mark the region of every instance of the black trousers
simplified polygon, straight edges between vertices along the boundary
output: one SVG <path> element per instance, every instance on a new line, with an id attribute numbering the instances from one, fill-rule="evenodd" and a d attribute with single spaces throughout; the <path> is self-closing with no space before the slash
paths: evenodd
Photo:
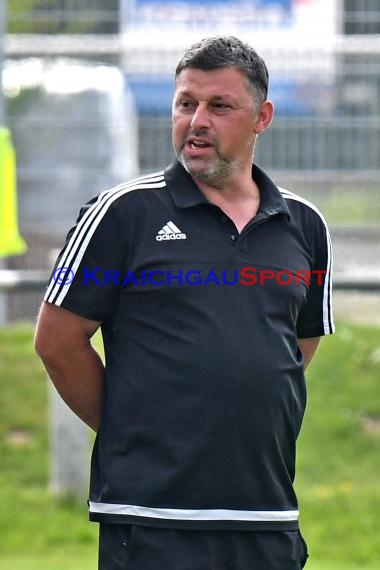
<path id="1" fill-rule="evenodd" d="M 99 536 L 99 570 L 300 570 L 305 566 L 308 555 L 306 544 L 299 531 L 203 531 L 166 529 L 146 527 L 135 525 L 101 524 Z"/>

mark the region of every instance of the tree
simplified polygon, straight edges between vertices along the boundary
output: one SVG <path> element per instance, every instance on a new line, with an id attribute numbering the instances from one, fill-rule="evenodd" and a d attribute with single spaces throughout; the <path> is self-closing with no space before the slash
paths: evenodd
<path id="1" fill-rule="evenodd" d="M 90 9 L 88 3 L 83 0 L 40 0 L 11 0 L 7 4 L 8 33 L 35 33 L 42 34 L 47 33 L 51 34 L 104 33 L 116 33 L 118 29 L 119 0 L 94 0 Z"/>

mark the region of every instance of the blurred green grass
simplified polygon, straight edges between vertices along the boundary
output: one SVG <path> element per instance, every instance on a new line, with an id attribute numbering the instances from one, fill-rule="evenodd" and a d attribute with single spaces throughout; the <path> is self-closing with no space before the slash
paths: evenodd
<path id="1" fill-rule="evenodd" d="M 324 185 L 319 183 L 309 184 L 292 183 L 288 184 L 290 190 L 300 195 L 314 203 L 322 212 L 330 228 L 338 226 L 361 227 L 370 225 L 380 227 L 380 186 L 375 184 L 370 185 L 349 183 L 344 184 L 337 182 Z"/>
<path id="2" fill-rule="evenodd" d="M 300 502 L 302 531 L 309 545 L 310 555 L 308 570 L 374 570 L 380 568 L 380 552 L 378 546 L 378 528 L 380 520 L 380 405 L 378 381 L 380 377 L 380 328 L 340 323 L 334 336 L 323 340 L 318 353 L 308 372 L 309 401 L 298 449 L 298 466 L 296 486 Z M 0 329 L 0 506 L 0 568 L 7 570 L 96 570 L 97 561 L 97 526 L 88 522 L 86 502 L 67 498 L 57 500 L 48 491 L 48 394 L 46 376 L 32 346 L 33 331 L 31 325 L 26 324 Z"/>

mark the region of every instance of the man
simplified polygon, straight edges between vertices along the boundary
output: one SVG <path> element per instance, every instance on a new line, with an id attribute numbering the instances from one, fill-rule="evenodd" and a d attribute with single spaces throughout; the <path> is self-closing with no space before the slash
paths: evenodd
<path id="1" fill-rule="evenodd" d="M 99 569 L 108 570 L 298 570 L 304 566 L 308 553 L 298 528 L 298 507 L 294 491 L 295 445 L 303 417 L 306 399 L 304 369 L 316 350 L 320 336 L 334 332 L 331 311 L 331 250 L 327 227 L 314 205 L 278 187 L 252 161 L 256 137 L 268 127 L 273 117 L 273 104 L 267 99 L 268 73 L 264 62 L 251 47 L 233 37 L 208 38 L 189 48 L 177 66 L 173 107 L 173 143 L 178 159 L 164 171 L 143 177 L 100 194 L 84 208 L 59 257 L 41 309 L 35 346 L 63 400 L 98 434 L 93 451 L 90 493 L 90 519 L 100 523 Z M 105 369 L 89 340 L 101 325 L 105 349 Z"/>

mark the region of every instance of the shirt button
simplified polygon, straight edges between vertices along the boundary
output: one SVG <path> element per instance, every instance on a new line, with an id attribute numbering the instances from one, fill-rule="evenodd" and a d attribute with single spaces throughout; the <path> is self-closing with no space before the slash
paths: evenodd
<path id="1" fill-rule="evenodd" d="M 235 234 L 233 234 L 230 236 L 232 241 L 235 241 L 237 237 Z"/>
<path id="2" fill-rule="evenodd" d="M 222 222 L 225 223 L 228 221 L 227 215 L 226 217 L 224 214 L 221 218 Z"/>

